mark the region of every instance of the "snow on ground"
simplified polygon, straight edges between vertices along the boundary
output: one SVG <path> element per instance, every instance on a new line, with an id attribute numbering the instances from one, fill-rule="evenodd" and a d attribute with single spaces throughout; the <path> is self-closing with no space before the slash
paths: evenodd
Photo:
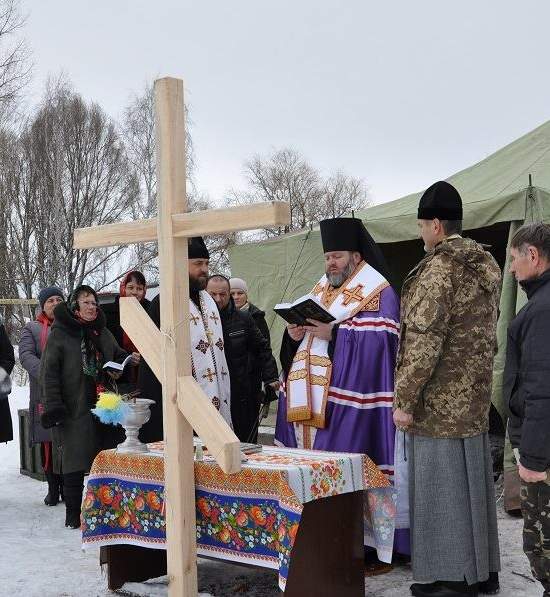
<path id="1" fill-rule="evenodd" d="M 117 594 L 106 589 L 106 579 L 98 565 L 98 549 L 81 550 L 80 532 L 64 528 L 64 504 L 47 508 L 43 503 L 47 485 L 19 473 L 19 448 L 17 422 L 17 410 L 28 406 L 28 388 L 15 387 L 10 397 L 15 440 L 7 444 L 0 444 L 0 537 L 2 542 L 0 564 L 0 597 L 102 597 L 120 595 L 147 597 L 167 595 L 165 582 L 129 583 Z M 279 596 L 276 573 L 272 570 L 249 568 L 222 563 L 200 560 L 199 565 L 199 589 L 204 592 L 202 597 L 228 597 L 232 596 L 271 597 Z M 499 523 L 503 561 L 503 572 L 501 576 L 502 597 L 541 596 L 542 588 L 530 579 L 529 567 L 521 548 L 521 520 L 510 518 L 499 508 Z M 367 579 L 365 595 L 369 597 L 402 597 L 410 594 L 408 588 L 411 581 L 410 567 L 401 565 L 389 574 Z"/>

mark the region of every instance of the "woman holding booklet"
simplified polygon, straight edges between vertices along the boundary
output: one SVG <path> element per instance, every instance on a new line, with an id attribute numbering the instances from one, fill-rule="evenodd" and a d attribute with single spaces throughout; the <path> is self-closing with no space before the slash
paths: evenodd
<path id="1" fill-rule="evenodd" d="M 54 473 L 62 474 L 66 508 L 66 527 L 79 528 L 84 475 L 89 469 L 97 453 L 106 447 L 105 440 L 108 430 L 89 410 L 95 406 L 98 390 L 103 384 L 107 385 L 120 376 L 120 372 L 102 368 L 109 361 L 121 363 L 128 355 L 116 342 L 112 334 L 106 327 L 104 314 L 98 306 L 97 293 L 90 286 L 78 286 L 66 302 L 60 303 L 54 310 L 55 320 L 41 359 L 40 376 L 41 394 L 44 408 L 41 418 L 42 426 L 52 429 Z"/>

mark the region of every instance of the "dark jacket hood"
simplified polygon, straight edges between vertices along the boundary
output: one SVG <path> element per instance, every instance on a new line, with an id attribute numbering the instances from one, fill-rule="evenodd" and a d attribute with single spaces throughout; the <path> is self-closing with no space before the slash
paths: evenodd
<path id="1" fill-rule="evenodd" d="M 464 238 L 457 235 L 449 238 L 438 244 L 433 251 L 433 255 L 442 254 L 447 254 L 456 262 L 466 267 L 474 272 L 482 287 L 488 292 L 492 292 L 501 285 L 501 272 L 493 256 L 478 243 L 468 238 Z"/>
<path id="2" fill-rule="evenodd" d="M 249 306 L 248 310 L 252 317 L 259 316 L 257 315 L 265 316 L 265 311 L 262 310 L 253 304 L 249 302 Z"/>
<path id="3" fill-rule="evenodd" d="M 86 327 L 86 328 L 98 331 L 99 332 L 106 327 L 106 319 L 102 309 L 98 307 L 96 319 L 88 324 L 85 324 L 77 319 L 75 317 L 70 311 L 66 303 L 64 302 L 57 305 L 54 310 L 54 315 L 55 319 L 52 328 L 59 327 L 65 329 L 71 333 L 76 334 Z"/>

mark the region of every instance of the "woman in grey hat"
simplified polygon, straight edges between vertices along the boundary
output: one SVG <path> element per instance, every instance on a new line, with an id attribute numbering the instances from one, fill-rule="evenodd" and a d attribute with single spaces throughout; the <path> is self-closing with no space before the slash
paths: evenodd
<path id="1" fill-rule="evenodd" d="M 38 298 L 40 309 L 35 321 L 28 322 L 22 330 L 19 346 L 19 358 L 22 366 L 28 372 L 30 385 L 29 418 L 29 438 L 31 445 L 41 443 L 42 464 L 48 484 L 48 492 L 43 502 L 48 506 L 56 506 L 62 496 L 62 476 L 54 473 L 52 456 L 51 431 L 43 428 L 40 422 L 40 415 L 43 408 L 40 392 L 39 380 L 40 360 L 54 320 L 54 308 L 64 300 L 63 291 L 54 285 L 42 289 L 39 293 Z"/>

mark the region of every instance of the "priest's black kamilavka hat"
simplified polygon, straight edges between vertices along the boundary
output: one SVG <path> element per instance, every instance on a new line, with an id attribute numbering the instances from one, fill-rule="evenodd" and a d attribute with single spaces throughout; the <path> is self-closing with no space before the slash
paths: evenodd
<path id="1" fill-rule="evenodd" d="M 456 188 L 446 181 L 438 181 L 432 185 L 425 191 L 420 200 L 418 210 L 418 219 L 431 220 L 436 218 L 442 220 L 463 220 L 463 215 L 462 200 Z"/>
<path id="2" fill-rule="evenodd" d="M 210 259 L 209 252 L 204 241 L 202 237 L 193 237 L 189 239 L 188 250 L 188 259 Z"/>
<path id="3" fill-rule="evenodd" d="M 323 253 L 339 251 L 356 251 L 360 253 L 363 259 L 389 281 L 391 281 L 392 276 L 380 249 L 369 233 L 361 220 L 357 218 L 342 217 L 342 218 L 327 219 L 320 221 L 320 229 L 323 249 Z"/>

